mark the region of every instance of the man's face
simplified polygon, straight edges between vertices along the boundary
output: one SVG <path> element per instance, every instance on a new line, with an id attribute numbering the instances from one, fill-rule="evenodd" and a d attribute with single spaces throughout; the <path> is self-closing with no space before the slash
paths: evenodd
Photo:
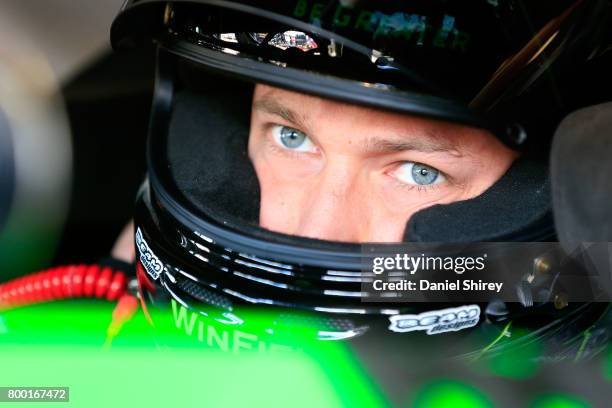
<path id="1" fill-rule="evenodd" d="M 503 175 L 517 155 L 486 131 L 444 122 L 365 108 L 288 91 L 258 84 L 254 94 L 249 143 L 249 156 L 255 168 L 261 190 L 260 225 L 268 230 L 299 236 L 345 242 L 402 242 L 406 223 L 414 213 L 429 206 L 469 199 L 481 194 Z"/>

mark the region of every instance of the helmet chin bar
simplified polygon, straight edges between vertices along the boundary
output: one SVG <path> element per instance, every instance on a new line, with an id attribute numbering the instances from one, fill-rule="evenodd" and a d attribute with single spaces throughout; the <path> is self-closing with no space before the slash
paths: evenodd
<path id="1" fill-rule="evenodd" d="M 541 298 L 541 294 L 554 282 L 557 264 L 552 253 L 538 258 L 529 274 L 517 277 L 521 302 L 510 303 L 498 301 L 437 303 L 421 302 L 371 303 L 354 296 L 360 289 L 362 252 L 353 252 L 345 246 L 343 251 L 330 245 L 324 250 L 298 245 L 302 240 L 295 239 L 295 246 L 241 233 L 207 219 L 199 219 L 179 202 L 153 177 L 140 191 L 136 209 L 135 221 L 140 241 L 138 259 L 151 259 L 162 265 L 156 278 L 143 274 L 148 283 L 140 286 L 148 292 L 144 302 L 159 308 L 170 299 L 179 304 L 213 319 L 239 321 L 250 305 L 270 309 L 279 317 L 312 312 L 321 325 L 334 325 L 326 331 L 339 339 L 365 335 L 374 341 L 390 335 L 389 320 L 391 316 L 413 315 L 476 303 L 481 311 L 478 326 L 458 333 L 446 333 L 435 338 L 452 336 L 458 340 L 473 330 L 494 330 L 492 326 L 505 327 L 510 321 L 533 328 L 532 336 L 544 337 L 561 332 L 570 333 L 592 323 L 605 304 L 562 303 L 563 299 Z"/>

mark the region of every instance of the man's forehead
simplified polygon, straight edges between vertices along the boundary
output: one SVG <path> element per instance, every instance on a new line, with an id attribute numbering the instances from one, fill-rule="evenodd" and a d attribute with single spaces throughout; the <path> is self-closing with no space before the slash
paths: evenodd
<path id="1" fill-rule="evenodd" d="M 430 118 L 385 110 L 348 103 L 261 84 L 257 84 L 254 99 L 254 107 L 273 113 L 283 110 L 290 111 L 296 116 L 306 118 L 312 114 L 326 113 L 330 116 L 340 120 L 337 115 L 342 114 L 356 118 L 368 119 L 362 121 L 367 122 L 373 119 L 384 124 L 390 125 L 397 123 L 409 129 L 420 128 L 431 128 L 432 132 L 429 136 L 435 137 L 440 135 L 433 134 L 433 128 L 466 128 L 465 126 Z"/>
<path id="2" fill-rule="evenodd" d="M 328 98 L 276 87 L 261 84 L 257 84 L 255 90 L 255 100 L 273 100 L 284 103 L 293 108 L 299 108 L 300 111 L 309 112 L 320 109 L 326 112 L 334 113 L 344 111 L 349 115 L 351 110 L 360 113 L 364 113 L 394 116 L 398 118 L 409 117 L 405 114 L 384 110 L 380 108 L 369 107 Z"/>

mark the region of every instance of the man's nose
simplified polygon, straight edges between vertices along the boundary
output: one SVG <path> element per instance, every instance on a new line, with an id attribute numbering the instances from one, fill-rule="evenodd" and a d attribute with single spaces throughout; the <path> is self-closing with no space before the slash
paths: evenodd
<path id="1" fill-rule="evenodd" d="M 305 196 L 307 197 L 300 215 L 300 221 L 298 227 L 297 235 L 326 240 L 349 242 L 357 242 L 362 240 L 361 231 L 367 222 L 362 211 L 364 198 L 359 191 L 359 184 L 357 180 L 357 170 L 351 168 L 349 162 L 326 167 L 321 171 Z"/>

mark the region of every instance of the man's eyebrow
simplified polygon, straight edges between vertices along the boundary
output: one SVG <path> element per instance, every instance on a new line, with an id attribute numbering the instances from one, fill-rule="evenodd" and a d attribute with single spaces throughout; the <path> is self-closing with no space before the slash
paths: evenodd
<path id="1" fill-rule="evenodd" d="M 253 108 L 255 109 L 269 114 L 278 116 L 295 126 L 301 130 L 306 132 L 309 128 L 306 118 L 293 111 L 274 99 L 264 96 L 253 102 Z"/>
<path id="2" fill-rule="evenodd" d="M 375 137 L 368 138 L 365 144 L 365 149 L 367 152 L 388 153 L 406 151 L 414 151 L 426 153 L 444 152 L 454 155 L 458 155 L 457 145 L 445 137 L 438 136 L 427 132 L 426 136 L 409 136 L 399 137 L 391 139 Z"/>

